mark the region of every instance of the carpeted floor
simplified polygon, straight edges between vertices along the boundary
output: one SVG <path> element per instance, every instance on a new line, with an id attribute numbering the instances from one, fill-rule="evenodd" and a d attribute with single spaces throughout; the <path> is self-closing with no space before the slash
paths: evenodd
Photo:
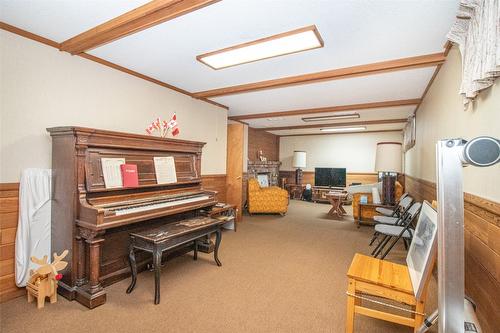
<path id="1" fill-rule="evenodd" d="M 130 280 L 124 280 L 107 288 L 108 300 L 106 304 L 91 311 L 76 302 L 69 302 L 60 296 L 57 304 L 46 303 L 45 309 L 37 310 L 35 303 L 28 304 L 24 297 L 0 305 L 1 332 L 122 332 L 343 332 L 345 323 L 347 269 L 355 252 L 369 253 L 368 242 L 373 230 L 369 227 L 356 228 L 350 216 L 338 221 L 328 216 L 329 205 L 304 202 L 292 200 L 287 216 L 271 215 L 246 216 L 236 232 L 224 231 L 220 252 L 223 267 L 216 267 L 211 255 L 201 254 L 198 261 L 194 263 L 191 253 L 174 259 L 163 269 L 161 279 L 161 304 L 154 306 L 153 301 L 153 273 L 147 272 L 139 274 L 137 287 L 131 295 L 124 294 Z M 355 332 L 412 332 L 409 328 L 369 318 L 356 316 Z M 433 280 L 430 287 L 428 312 L 432 312 L 436 302 L 436 288 Z M 398 249 L 387 259 L 401 262 L 404 258 L 404 251 Z"/>

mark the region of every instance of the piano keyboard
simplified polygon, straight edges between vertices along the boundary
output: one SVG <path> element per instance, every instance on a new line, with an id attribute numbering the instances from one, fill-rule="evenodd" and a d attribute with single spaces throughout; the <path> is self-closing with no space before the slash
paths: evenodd
<path id="1" fill-rule="evenodd" d="M 189 198 L 178 200 L 173 200 L 157 203 L 146 204 L 134 207 L 123 208 L 114 210 L 116 215 L 123 215 L 151 210 L 176 206 L 183 204 L 196 202 L 205 200 L 210 199 L 210 195 L 203 195 L 201 196 L 197 196 Z"/>

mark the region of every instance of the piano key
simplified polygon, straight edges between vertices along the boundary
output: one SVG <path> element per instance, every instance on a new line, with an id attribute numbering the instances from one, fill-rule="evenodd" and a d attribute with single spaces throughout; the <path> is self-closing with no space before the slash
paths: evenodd
<path id="1" fill-rule="evenodd" d="M 203 195 L 201 196 L 197 196 L 189 198 L 178 200 L 171 200 L 163 202 L 143 205 L 132 207 L 114 210 L 116 215 L 122 215 L 151 210 L 155 209 L 164 208 L 181 205 L 181 204 L 190 203 L 211 199 L 209 195 Z"/>

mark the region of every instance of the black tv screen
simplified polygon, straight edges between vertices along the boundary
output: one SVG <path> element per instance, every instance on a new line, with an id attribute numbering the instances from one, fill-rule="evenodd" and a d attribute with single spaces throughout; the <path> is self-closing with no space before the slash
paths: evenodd
<path id="1" fill-rule="evenodd" d="M 315 186 L 341 187 L 346 187 L 346 168 L 315 168 Z"/>

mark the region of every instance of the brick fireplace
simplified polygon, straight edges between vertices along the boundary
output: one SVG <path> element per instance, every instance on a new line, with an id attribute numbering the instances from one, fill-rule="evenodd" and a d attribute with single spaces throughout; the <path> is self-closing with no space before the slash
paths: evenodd
<path id="1" fill-rule="evenodd" d="M 278 161 L 248 161 L 248 165 L 247 170 L 248 178 L 255 178 L 257 179 L 259 175 L 267 175 L 269 182 L 269 186 L 279 186 L 279 168 L 282 162 Z"/>

